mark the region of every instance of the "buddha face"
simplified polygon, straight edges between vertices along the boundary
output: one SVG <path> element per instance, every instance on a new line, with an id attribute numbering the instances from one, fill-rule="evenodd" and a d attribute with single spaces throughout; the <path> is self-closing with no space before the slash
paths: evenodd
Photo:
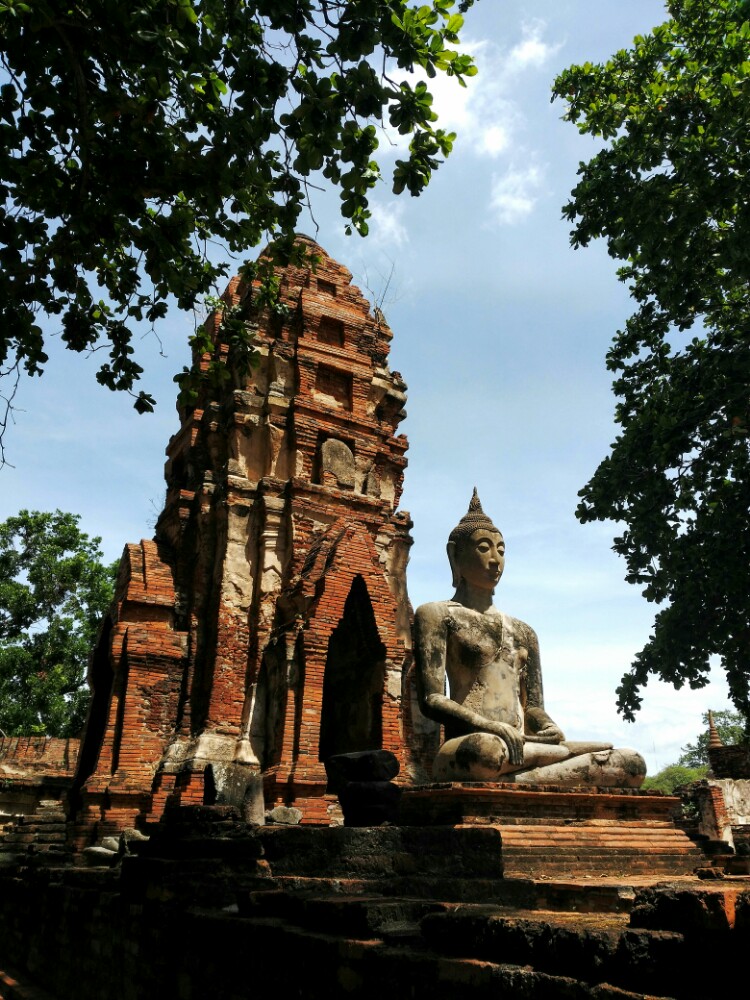
<path id="1" fill-rule="evenodd" d="M 501 533 L 487 528 L 478 528 L 467 539 L 456 546 L 455 556 L 459 573 L 462 579 L 472 586 L 482 589 L 494 591 L 504 571 L 505 545 Z"/>

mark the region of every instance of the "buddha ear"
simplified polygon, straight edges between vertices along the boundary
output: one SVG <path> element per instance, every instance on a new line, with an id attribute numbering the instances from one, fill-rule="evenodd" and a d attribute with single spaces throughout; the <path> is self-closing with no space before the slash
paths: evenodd
<path id="1" fill-rule="evenodd" d="M 452 573 L 452 584 L 454 588 L 458 588 L 462 579 L 458 564 L 455 541 L 448 541 L 446 548 Z"/>

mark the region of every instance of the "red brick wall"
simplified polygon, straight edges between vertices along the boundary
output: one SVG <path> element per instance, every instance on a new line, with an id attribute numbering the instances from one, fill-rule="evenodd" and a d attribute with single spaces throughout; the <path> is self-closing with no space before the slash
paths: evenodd
<path id="1" fill-rule="evenodd" d="M 286 650 L 268 712 L 279 732 L 268 774 L 269 798 L 305 802 L 306 820 L 327 821 L 331 798 L 325 796 L 325 774 L 319 756 L 320 716 L 328 644 L 356 575 L 363 577 L 390 672 L 381 694 L 382 744 L 407 759 L 400 707 L 400 675 L 409 658 L 410 640 L 404 566 L 411 522 L 396 510 L 401 495 L 407 443 L 396 431 L 403 414 L 405 384 L 386 365 L 392 335 L 379 311 L 373 313 L 346 269 L 309 242 L 318 264 L 279 269 L 283 314 L 253 311 L 253 288 L 234 278 L 223 297 L 228 304 L 242 306 L 259 351 L 259 364 L 246 375 L 239 374 L 216 315 L 208 319 L 217 357 L 230 371 L 226 383 L 214 389 L 206 384 L 196 409 L 181 412 L 182 426 L 167 446 L 167 500 L 153 541 L 128 546 L 123 557 L 111 632 L 97 655 L 109 657 L 112 681 L 106 701 L 106 725 L 85 759 L 96 759 L 93 773 L 82 776 L 79 841 L 96 836 L 104 826 L 135 821 L 139 811 L 157 819 L 169 798 L 200 802 L 204 768 L 213 761 L 252 760 L 272 745 L 258 718 L 257 688 L 267 650 Z M 354 479 L 339 483 L 334 470 L 321 468 L 320 443 L 332 438 L 342 441 L 353 455 Z"/>
<path id="2" fill-rule="evenodd" d="M 0 777 L 22 776 L 22 774 L 58 777 L 72 776 L 75 770 L 81 740 L 74 738 L 65 739 L 42 736 L 17 736 L 15 737 L 0 737 Z"/>

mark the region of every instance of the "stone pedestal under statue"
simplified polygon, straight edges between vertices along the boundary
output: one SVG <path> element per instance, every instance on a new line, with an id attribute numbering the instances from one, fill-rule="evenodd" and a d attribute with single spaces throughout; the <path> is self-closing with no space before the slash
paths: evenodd
<path id="1" fill-rule="evenodd" d="M 682 830 L 676 828 L 672 819 L 680 807 L 680 798 L 628 788 L 567 787 L 516 782 L 443 782 L 403 789 L 399 820 L 402 825 L 460 828 L 491 827 L 500 834 L 499 847 L 506 877 L 546 877 L 588 878 L 601 876 L 690 875 L 701 863 L 701 852 Z"/>

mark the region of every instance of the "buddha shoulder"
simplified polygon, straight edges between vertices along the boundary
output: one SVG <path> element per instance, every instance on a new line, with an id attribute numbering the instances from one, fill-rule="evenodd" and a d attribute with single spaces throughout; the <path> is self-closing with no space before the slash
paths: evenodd
<path id="1" fill-rule="evenodd" d="M 444 625 L 446 620 L 450 615 L 451 606 L 455 606 L 455 602 L 449 601 L 438 601 L 424 604 L 418 607 L 415 613 L 415 626 L 418 631 L 425 632 L 429 632 L 439 628 Z"/>
<path id="2" fill-rule="evenodd" d="M 538 649 L 538 639 L 535 631 L 531 626 L 519 619 L 506 614 L 505 618 L 506 626 L 509 635 L 513 640 L 515 647 L 524 647 L 527 649 Z"/>

